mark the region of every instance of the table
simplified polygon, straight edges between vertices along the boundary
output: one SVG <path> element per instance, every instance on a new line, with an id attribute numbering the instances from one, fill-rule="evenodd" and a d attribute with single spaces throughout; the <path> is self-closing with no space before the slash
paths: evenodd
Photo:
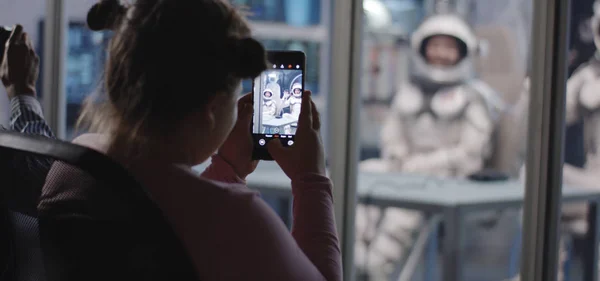
<path id="1" fill-rule="evenodd" d="M 444 241 L 443 260 L 443 272 L 444 280 L 453 281 L 462 280 L 463 272 L 464 219 L 467 214 L 479 211 L 513 208 L 520 208 L 524 198 L 524 188 L 521 182 L 514 180 L 498 182 L 479 182 L 457 179 L 443 179 L 398 173 L 383 174 L 362 172 L 358 174 L 357 193 L 359 202 L 386 207 L 393 207 L 411 209 L 436 214 L 442 214 L 446 230 Z M 258 169 L 247 178 L 248 186 L 259 191 L 284 197 L 291 197 L 291 185 L 289 180 L 274 162 L 261 162 Z M 590 203 L 590 214 L 588 218 L 589 231 L 586 238 L 588 245 L 598 245 L 599 241 L 598 227 L 600 222 L 599 208 L 600 198 L 600 191 L 567 186 L 563 186 L 563 203 L 586 201 Z M 584 270 L 585 280 L 594 280 L 591 276 L 597 276 L 598 246 L 588 248 L 585 259 Z"/>
<path id="2" fill-rule="evenodd" d="M 287 125 L 288 125 L 299 122 L 298 121 L 298 119 L 292 118 L 287 118 L 283 117 L 281 118 L 263 119 L 263 126 L 280 127 Z"/>
<path id="3" fill-rule="evenodd" d="M 294 126 L 298 121 L 297 119 L 291 118 L 287 118 L 283 117 L 285 118 L 276 118 L 265 120 L 263 120 L 262 126 L 264 127 L 263 129 L 263 133 L 266 134 L 292 134 L 291 126 Z M 286 126 L 290 126 L 289 129 L 291 130 L 287 131 L 286 130 Z"/>

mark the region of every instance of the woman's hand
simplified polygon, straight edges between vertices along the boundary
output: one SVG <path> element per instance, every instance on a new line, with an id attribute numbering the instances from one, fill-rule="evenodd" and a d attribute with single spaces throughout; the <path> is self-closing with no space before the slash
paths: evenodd
<path id="1" fill-rule="evenodd" d="M 258 164 L 258 160 L 252 160 L 253 143 L 252 142 L 251 129 L 253 114 L 252 94 L 250 92 L 238 100 L 238 114 L 237 121 L 228 137 L 219 150 L 218 155 L 225 161 L 230 164 L 239 177 L 243 179 L 255 170 Z"/>
<path id="2" fill-rule="evenodd" d="M 283 147 L 282 143 L 278 140 L 270 141 L 268 145 L 268 151 L 284 172 L 292 181 L 307 174 L 316 174 L 326 176 L 324 150 L 319 131 L 321 126 L 318 112 L 314 103 L 311 99 L 311 91 L 304 91 L 302 98 L 302 103 L 294 145 L 290 147 Z"/>

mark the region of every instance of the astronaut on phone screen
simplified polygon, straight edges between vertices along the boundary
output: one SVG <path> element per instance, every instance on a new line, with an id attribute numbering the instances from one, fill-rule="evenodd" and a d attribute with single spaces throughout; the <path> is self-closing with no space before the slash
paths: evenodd
<path id="1" fill-rule="evenodd" d="M 284 102 L 284 107 L 289 107 L 290 109 L 290 113 L 288 114 L 284 114 L 284 118 L 287 117 L 297 120 L 299 117 L 301 107 L 302 93 L 302 85 L 299 83 L 294 83 L 292 86 L 292 94 L 287 97 L 286 98 Z"/>
<path id="2" fill-rule="evenodd" d="M 275 103 L 275 101 L 273 101 L 273 92 L 269 89 L 265 89 L 263 92 L 263 110 L 262 114 L 263 116 L 263 120 L 267 120 L 275 118 L 277 111 L 277 107 Z"/>
<path id="3" fill-rule="evenodd" d="M 281 87 L 279 83 L 280 78 L 278 73 L 276 72 L 271 72 L 267 74 L 267 79 L 266 83 L 265 88 L 270 90 L 272 94 L 272 100 L 273 100 L 276 107 L 276 116 L 280 116 L 279 115 L 282 109 L 282 103 L 281 94 L 282 92 Z"/>

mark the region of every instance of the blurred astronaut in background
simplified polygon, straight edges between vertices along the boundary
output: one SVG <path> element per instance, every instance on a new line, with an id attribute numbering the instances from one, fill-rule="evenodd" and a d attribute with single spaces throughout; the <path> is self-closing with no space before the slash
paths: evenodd
<path id="1" fill-rule="evenodd" d="M 274 101 L 273 100 L 273 94 L 271 90 L 266 88 L 263 92 L 263 109 L 262 113 L 263 117 L 263 120 L 268 120 L 274 118 L 277 112 L 277 107 Z"/>
<path id="2" fill-rule="evenodd" d="M 503 104 L 496 92 L 483 82 L 474 78 L 474 60 L 481 50 L 480 44 L 469 25 L 459 16 L 447 13 L 428 17 L 411 36 L 411 48 L 414 52 L 410 80 L 401 86 L 394 99 L 389 116 L 381 130 L 382 159 L 367 160 L 361 164 L 361 170 L 380 172 L 401 171 L 426 175 L 452 177 L 464 177 L 481 170 L 493 151 L 493 136 Z M 386 208 L 378 230 L 367 224 L 379 218 L 378 208 L 361 205 L 357 210 L 356 264 L 370 275 L 371 280 L 385 280 L 394 269 L 395 265 L 408 253 L 410 245 L 414 244 L 416 233 L 423 220 L 422 213 L 402 209 Z"/>
<path id="3" fill-rule="evenodd" d="M 429 18 L 412 34 L 411 47 L 415 53 L 413 57 L 411 78 L 409 82 L 401 86 L 393 101 L 391 112 L 385 123 L 381 133 L 382 145 L 382 160 L 364 162 L 361 168 L 373 171 L 399 171 L 441 176 L 458 177 L 466 176 L 483 168 L 485 160 L 489 157 L 492 151 L 492 134 L 503 105 L 496 92 L 483 82 L 474 78 L 474 59 L 480 51 L 479 43 L 472 30 L 461 18 L 450 14 L 439 14 Z"/>

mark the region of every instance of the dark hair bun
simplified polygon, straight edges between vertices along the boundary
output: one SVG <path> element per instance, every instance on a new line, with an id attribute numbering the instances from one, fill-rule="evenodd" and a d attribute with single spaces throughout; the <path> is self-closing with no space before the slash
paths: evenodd
<path id="1" fill-rule="evenodd" d="M 95 31 L 108 30 L 113 30 L 119 25 L 121 18 L 125 15 L 126 9 L 123 5 L 120 4 L 119 0 L 102 0 L 91 7 L 87 15 L 87 24 L 90 29 Z"/>
<path id="2" fill-rule="evenodd" d="M 267 68 L 266 55 L 264 47 L 256 40 L 252 38 L 244 38 L 242 39 L 235 39 L 234 49 L 236 64 L 236 75 L 242 78 L 254 78 L 258 76 Z"/>

